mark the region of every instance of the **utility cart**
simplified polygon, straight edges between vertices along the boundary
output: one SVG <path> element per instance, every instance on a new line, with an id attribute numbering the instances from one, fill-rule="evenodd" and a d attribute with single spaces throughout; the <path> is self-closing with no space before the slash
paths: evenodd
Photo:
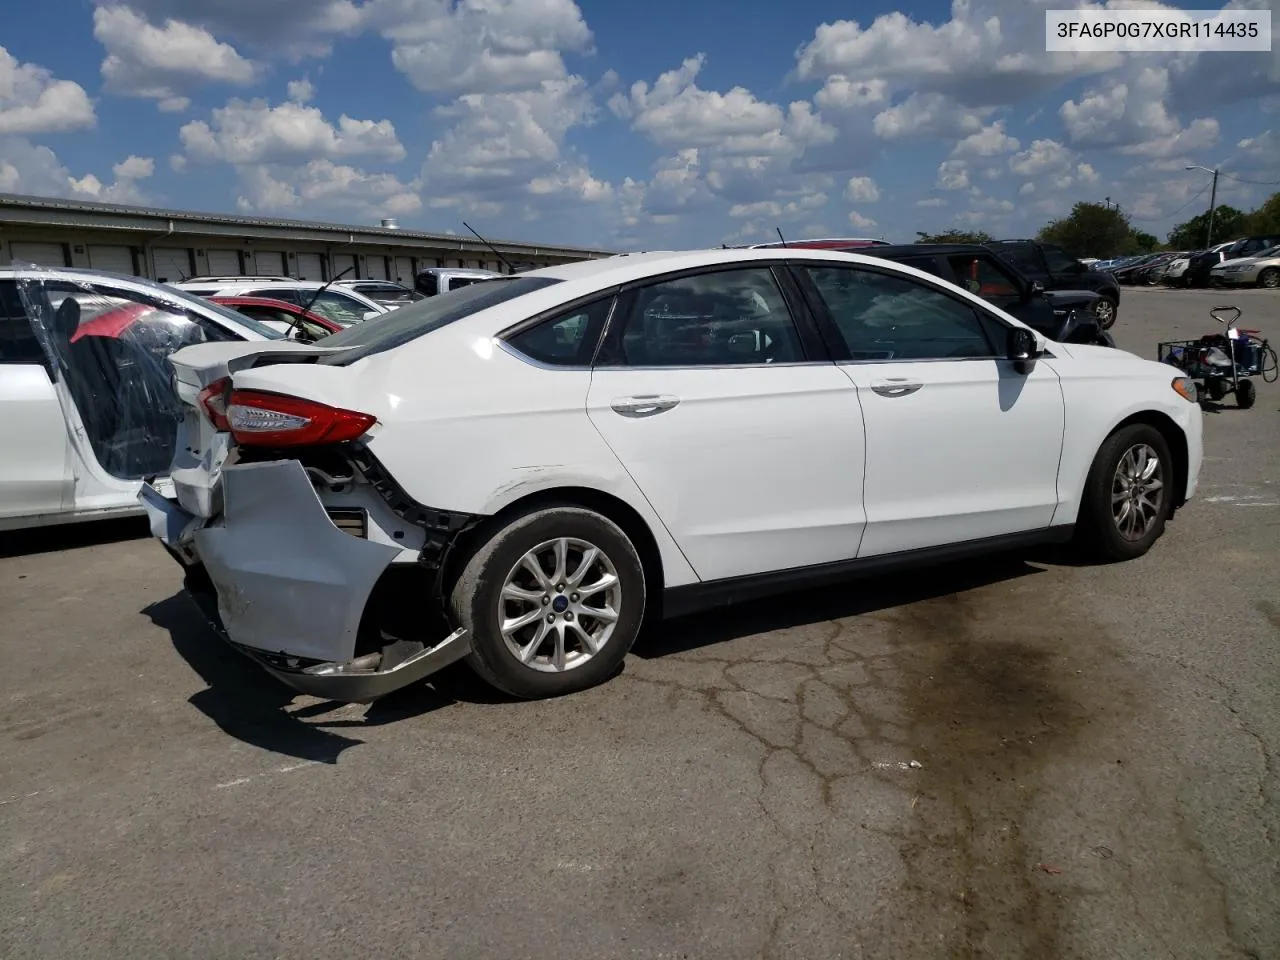
<path id="1" fill-rule="evenodd" d="M 1226 328 L 1225 333 L 1208 334 L 1194 340 L 1161 341 L 1158 345 L 1157 361 L 1171 364 L 1196 381 L 1200 397 L 1220 402 L 1228 393 L 1234 394 L 1238 408 L 1245 409 L 1252 407 L 1256 399 L 1256 387 L 1251 378 L 1260 377 L 1266 382 L 1274 382 L 1280 374 L 1275 351 L 1257 330 L 1244 329 L 1234 326 L 1243 312 L 1236 306 L 1220 306 L 1210 309 L 1210 315 Z"/>

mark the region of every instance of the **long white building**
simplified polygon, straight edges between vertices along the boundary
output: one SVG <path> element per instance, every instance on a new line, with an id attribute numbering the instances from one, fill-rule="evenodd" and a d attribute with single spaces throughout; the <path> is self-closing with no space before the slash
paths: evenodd
<path id="1" fill-rule="evenodd" d="M 399 229 L 394 220 L 371 226 L 193 212 L 117 204 L 0 194 L 0 265 L 18 261 L 50 266 L 82 266 L 173 282 L 194 276 L 227 275 L 279 275 L 311 280 L 327 280 L 346 270 L 345 278 L 391 279 L 411 286 L 417 272 L 428 267 L 462 266 L 507 272 L 507 268 L 484 244 L 472 237 Z M 485 238 L 517 270 L 612 255 L 609 251 Z"/>

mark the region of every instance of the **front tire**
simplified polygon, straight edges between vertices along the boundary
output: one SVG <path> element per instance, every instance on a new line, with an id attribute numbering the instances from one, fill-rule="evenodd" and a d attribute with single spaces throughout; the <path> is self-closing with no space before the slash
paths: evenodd
<path id="1" fill-rule="evenodd" d="M 1133 424 L 1112 433 L 1098 450 L 1086 481 L 1078 524 L 1080 543 L 1092 557 L 1103 562 L 1123 561 L 1143 556 L 1162 534 L 1172 509 L 1175 473 L 1168 443 L 1158 430 L 1148 424 Z"/>
<path id="2" fill-rule="evenodd" d="M 1110 329 L 1115 323 L 1117 311 L 1117 303 L 1108 296 L 1103 295 L 1096 302 L 1094 308 L 1095 316 L 1100 327 L 1105 330 Z"/>
<path id="3" fill-rule="evenodd" d="M 573 693 L 601 683 L 615 674 L 639 633 L 645 608 L 646 581 L 638 551 L 622 529 L 603 515 L 584 508 L 566 505 L 539 509 L 516 517 L 492 534 L 469 558 L 451 592 L 450 612 L 455 625 L 467 629 L 473 644 L 467 663 L 486 681 L 507 694 L 524 699 L 539 699 Z"/>
<path id="4" fill-rule="evenodd" d="M 1259 287 L 1270 289 L 1275 289 L 1280 288 L 1280 269 L 1274 268 L 1267 268 L 1260 272 L 1257 282 Z"/>

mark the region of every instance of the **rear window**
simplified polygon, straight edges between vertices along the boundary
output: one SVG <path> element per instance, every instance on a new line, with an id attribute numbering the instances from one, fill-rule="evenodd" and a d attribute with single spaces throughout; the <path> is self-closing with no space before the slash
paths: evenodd
<path id="1" fill-rule="evenodd" d="M 350 348 L 340 355 L 324 357 L 318 362 L 334 365 L 347 365 L 365 357 L 403 345 L 460 319 L 559 282 L 554 278 L 524 276 L 498 279 L 468 286 L 431 297 L 359 324 L 326 338 L 323 344 L 326 348 Z"/>

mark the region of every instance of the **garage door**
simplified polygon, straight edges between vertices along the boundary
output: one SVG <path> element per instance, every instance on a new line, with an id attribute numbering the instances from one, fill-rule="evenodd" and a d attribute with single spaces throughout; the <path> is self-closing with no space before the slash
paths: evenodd
<path id="1" fill-rule="evenodd" d="M 126 246 L 88 245 L 89 265 L 95 269 L 107 271 L 128 276 L 135 274 L 132 250 Z"/>
<path id="2" fill-rule="evenodd" d="M 296 257 L 297 273 L 298 278 L 305 280 L 319 281 L 324 279 L 322 272 L 322 259 L 320 254 L 314 253 L 298 253 Z"/>
<path id="3" fill-rule="evenodd" d="M 335 278 L 340 276 L 344 279 L 356 279 L 355 263 L 354 256 L 346 254 L 335 254 L 332 259 L 333 275 Z"/>
<path id="4" fill-rule="evenodd" d="M 392 279 L 408 286 L 412 286 L 414 279 L 413 259 L 409 257 L 396 257 L 394 262 L 396 274 Z"/>
<path id="5" fill-rule="evenodd" d="M 207 250 L 208 276 L 239 276 L 242 272 L 239 252 L 235 250 Z"/>
<path id="6" fill-rule="evenodd" d="M 254 258 L 257 276 L 286 276 L 283 253 L 278 251 L 256 251 Z"/>
<path id="7" fill-rule="evenodd" d="M 370 255 L 366 257 L 366 269 L 368 278 L 380 280 L 387 280 L 386 257 Z"/>
<path id="8" fill-rule="evenodd" d="M 66 253 L 63 245 L 56 243 L 12 242 L 10 248 L 12 259 L 16 261 L 50 267 L 64 267 L 69 265 L 66 258 Z"/>
<path id="9" fill-rule="evenodd" d="M 177 283 L 195 274 L 190 248 L 158 248 L 153 249 L 153 258 L 155 266 L 154 278 L 160 282 Z"/>

